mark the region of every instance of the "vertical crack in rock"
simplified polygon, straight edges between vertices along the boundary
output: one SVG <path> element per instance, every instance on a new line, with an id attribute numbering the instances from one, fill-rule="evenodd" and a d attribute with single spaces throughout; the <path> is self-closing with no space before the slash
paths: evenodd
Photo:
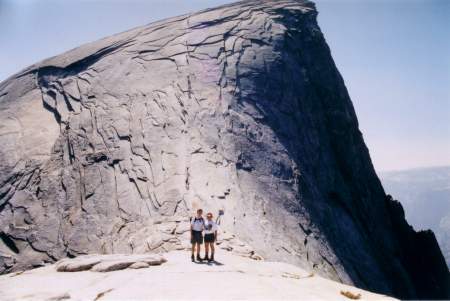
<path id="1" fill-rule="evenodd" d="M 415 232 L 406 222 L 400 205 L 387 198 L 373 168 L 347 91 L 316 21 L 317 13 L 312 2 L 297 0 L 250 0 L 160 21 L 85 45 L 32 66 L 0 84 L 0 117 L 3 121 L 0 133 L 0 273 L 30 268 L 68 256 L 91 253 L 138 253 L 187 248 L 189 215 L 201 207 L 216 214 L 220 208 L 226 212 L 221 221 L 222 229 L 232 234 L 222 245 L 224 249 L 296 264 L 331 279 L 402 298 L 449 298 L 449 273 L 432 232 Z"/>
<path id="2" fill-rule="evenodd" d="M 18 254 L 20 253 L 20 251 L 16 244 L 15 244 L 14 240 L 12 240 L 9 236 L 2 232 L 0 232 L 0 238 L 3 243 L 8 247 L 8 249 L 12 251 L 13 253 Z"/>

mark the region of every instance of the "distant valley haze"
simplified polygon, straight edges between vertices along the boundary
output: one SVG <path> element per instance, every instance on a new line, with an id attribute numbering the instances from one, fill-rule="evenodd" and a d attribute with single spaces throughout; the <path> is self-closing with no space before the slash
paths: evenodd
<path id="1" fill-rule="evenodd" d="M 381 172 L 379 175 L 386 192 L 402 203 L 408 222 L 417 230 L 423 230 L 430 229 L 434 231 L 448 265 L 450 268 L 450 166 L 441 166 L 443 167 L 419 168 L 399 171 Z"/>

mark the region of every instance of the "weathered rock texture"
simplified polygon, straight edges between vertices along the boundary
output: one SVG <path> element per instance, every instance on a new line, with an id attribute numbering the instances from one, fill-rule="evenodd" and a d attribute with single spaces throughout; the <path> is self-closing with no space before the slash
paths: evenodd
<path id="1" fill-rule="evenodd" d="M 97 254 L 93 254 L 89 255 L 85 255 L 79 256 L 73 259 L 68 258 L 60 260 L 56 265 L 56 271 L 61 272 L 77 272 L 81 271 L 108 272 L 130 268 L 134 269 L 145 268 L 152 266 L 160 265 L 166 262 L 166 259 L 160 256 L 148 255 L 138 255 L 116 254 L 101 255 Z"/>
<path id="2" fill-rule="evenodd" d="M 398 205 L 387 199 L 374 170 L 360 132 L 352 104 L 316 20 L 317 13 L 312 2 L 287 0 L 283 1 L 246 1 L 154 23 L 86 45 L 32 66 L 2 83 L 0 87 L 0 165 L 0 190 L 1 272 L 7 272 L 37 266 L 68 256 L 91 253 L 137 253 L 185 248 L 188 244 L 188 218 L 198 206 L 215 213 L 220 207 L 226 210 L 221 226 L 265 258 L 293 263 L 345 283 L 400 297 L 448 297 L 449 273 L 432 233 L 418 234 L 409 228 Z"/>
<path id="3" fill-rule="evenodd" d="M 213 263 L 194 264 L 186 259 L 186 251 L 174 251 L 164 254 L 168 261 L 162 265 L 136 270 L 131 266 L 125 269 L 108 273 L 101 273 L 90 270 L 68 273 L 57 272 L 54 264 L 28 271 L 0 275 L 1 301 L 46 300 L 173 300 L 197 300 L 202 299 L 225 300 L 313 300 L 352 301 L 341 294 L 348 292 L 355 296 L 360 296 L 359 300 L 386 301 L 396 301 L 396 299 L 373 293 L 326 279 L 295 266 L 286 263 L 250 260 L 229 252 L 221 252 L 217 253 L 219 262 Z M 102 255 L 112 259 L 117 255 Z M 46 282 L 52 285 L 41 285 Z"/>

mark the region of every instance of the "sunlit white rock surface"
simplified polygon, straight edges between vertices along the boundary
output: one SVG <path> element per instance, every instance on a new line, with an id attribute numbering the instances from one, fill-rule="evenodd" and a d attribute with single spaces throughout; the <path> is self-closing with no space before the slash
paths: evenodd
<path id="1" fill-rule="evenodd" d="M 157 299 L 162 300 L 173 299 L 184 300 L 188 299 L 213 300 L 262 300 L 266 299 L 275 300 L 293 299 L 298 300 L 351 300 L 341 295 L 341 291 L 349 291 L 355 295 L 361 294 L 360 300 L 396 300 L 387 297 L 328 280 L 312 274 L 292 265 L 276 262 L 257 261 L 239 256 L 225 251 L 217 253 L 217 263 L 203 264 L 190 262 L 189 252 L 174 251 L 163 255 L 169 261 L 159 266 L 153 266 L 136 270 L 127 269 L 105 273 L 88 271 L 78 272 L 57 272 L 54 265 L 27 271 L 21 274 L 12 274 L 0 276 L 0 288 L 2 300 L 90 300 L 106 300 Z"/>

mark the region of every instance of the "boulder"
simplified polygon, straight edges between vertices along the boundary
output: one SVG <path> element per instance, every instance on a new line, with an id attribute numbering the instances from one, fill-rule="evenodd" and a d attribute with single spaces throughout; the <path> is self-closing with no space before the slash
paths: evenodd
<path id="1" fill-rule="evenodd" d="M 76 272 L 89 270 L 95 272 L 108 272 L 126 269 L 127 268 L 137 269 L 152 266 L 160 265 L 166 262 L 166 259 L 158 255 L 150 255 L 140 254 L 130 255 L 122 254 L 96 255 L 90 255 L 80 256 L 73 259 L 66 259 L 62 260 L 56 264 L 56 270 L 59 272 Z"/>

